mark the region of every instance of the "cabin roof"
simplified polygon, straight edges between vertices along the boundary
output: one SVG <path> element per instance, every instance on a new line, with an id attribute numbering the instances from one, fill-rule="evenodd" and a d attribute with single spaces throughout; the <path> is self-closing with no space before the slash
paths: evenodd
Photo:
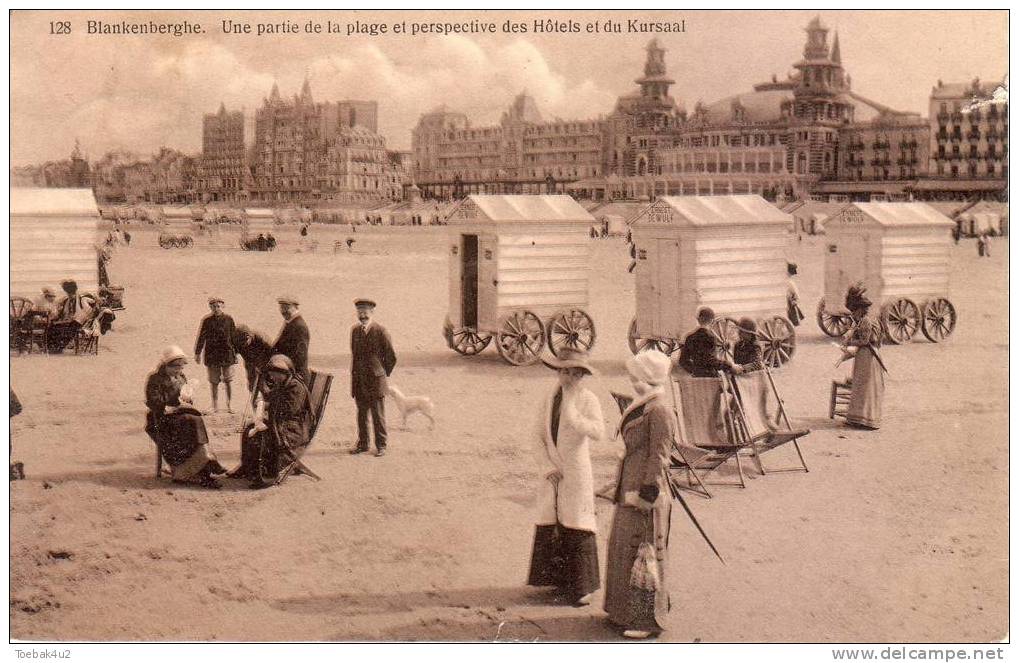
<path id="1" fill-rule="evenodd" d="M 873 202 L 869 203 L 856 203 L 851 206 L 858 209 L 882 227 L 923 227 L 940 226 L 951 227 L 955 225 L 948 217 L 932 207 L 922 202 Z"/>
<path id="2" fill-rule="evenodd" d="M 782 225 L 791 226 L 792 217 L 757 195 L 730 195 L 726 196 L 662 196 L 635 217 L 634 221 L 639 224 L 648 217 L 652 210 L 666 206 L 679 216 L 679 221 L 668 221 L 676 225 L 683 225 L 701 227 L 760 225 Z"/>
<path id="3" fill-rule="evenodd" d="M 569 195 L 471 195 L 450 212 L 450 218 L 456 218 L 457 210 L 466 210 L 469 203 L 473 204 L 485 219 L 495 222 L 581 222 L 587 224 L 595 224 L 595 219 L 578 203 Z"/>
<path id="4" fill-rule="evenodd" d="M 10 215 L 15 216 L 76 216 L 99 217 L 99 210 L 93 192 L 89 189 L 27 188 L 10 188 Z"/>

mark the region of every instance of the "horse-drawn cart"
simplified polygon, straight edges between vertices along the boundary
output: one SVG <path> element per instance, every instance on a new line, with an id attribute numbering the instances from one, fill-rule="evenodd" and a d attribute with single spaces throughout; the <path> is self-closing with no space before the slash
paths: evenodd
<path id="1" fill-rule="evenodd" d="M 854 203 L 826 221 L 825 290 L 817 310 L 817 321 L 823 332 L 833 338 L 845 334 L 852 323 L 843 305 L 849 286 L 861 282 L 866 286 L 868 295 L 880 309 L 880 318 L 888 339 L 896 344 L 909 342 L 919 330 L 932 342 L 943 341 L 953 332 L 957 321 L 955 307 L 947 297 L 949 286 L 949 265 L 952 221 L 929 205 L 916 203 Z"/>
<path id="2" fill-rule="evenodd" d="M 499 355 L 510 364 L 525 365 L 537 362 L 545 344 L 554 355 L 565 347 L 587 351 L 595 344 L 595 324 L 585 309 L 588 304 L 590 240 L 588 231 L 594 219 L 568 195 L 471 195 L 456 206 L 449 215 L 451 238 L 449 261 L 450 310 L 443 330 L 449 347 L 462 355 L 474 355 L 485 349 L 494 337 Z"/>
<path id="3" fill-rule="evenodd" d="M 164 228 L 159 232 L 158 243 L 161 248 L 188 248 L 194 246 L 194 223 L 192 210 L 187 207 L 163 207 L 160 212 Z"/>
<path id="4" fill-rule="evenodd" d="M 636 216 L 631 224 L 633 242 L 636 248 L 636 316 L 631 323 L 628 338 L 632 353 L 649 347 L 670 354 L 678 348 L 686 334 L 696 326 L 697 311 L 708 306 L 716 312 L 714 331 L 728 354 L 738 338 L 736 318 L 747 316 L 757 320 L 757 334 L 766 364 L 776 368 L 789 360 L 795 351 L 795 330 L 786 316 L 786 285 L 787 271 L 785 253 L 790 217 L 757 195 L 705 196 L 661 197 Z"/>

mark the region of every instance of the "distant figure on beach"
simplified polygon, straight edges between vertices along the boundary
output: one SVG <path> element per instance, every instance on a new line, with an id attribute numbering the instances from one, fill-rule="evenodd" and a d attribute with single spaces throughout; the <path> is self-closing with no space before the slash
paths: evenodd
<path id="1" fill-rule="evenodd" d="M 173 480 L 179 483 L 193 483 L 210 488 L 219 488 L 220 484 L 213 476 L 226 473 L 211 450 L 203 418 L 192 402 L 193 394 L 183 370 L 187 360 L 183 351 L 177 346 L 169 346 L 162 351 L 157 369 L 148 377 L 145 389 L 145 400 L 147 408 L 145 431 L 155 443 L 163 459 L 170 467 Z"/>
<path id="2" fill-rule="evenodd" d="M 210 387 L 213 412 L 218 412 L 218 383 L 223 382 L 226 401 L 226 409 L 229 414 L 233 412 L 231 404 L 233 371 L 237 352 L 234 346 L 235 326 L 233 318 L 224 312 L 225 303 L 221 297 L 209 297 L 208 304 L 211 312 L 202 319 L 195 346 L 195 363 L 200 364 L 204 350 L 204 363 L 207 369 L 207 375 Z"/>
<path id="3" fill-rule="evenodd" d="M 345 242 L 348 250 L 348 252 L 352 251 L 352 247 L 355 241 L 353 238 L 348 237 Z"/>
<path id="4" fill-rule="evenodd" d="M 275 354 L 282 354 L 290 358 L 299 377 L 307 383 L 309 379 L 308 364 L 308 355 L 310 343 L 310 331 L 300 312 L 298 300 L 293 296 L 278 297 L 279 310 L 285 322 L 272 348 Z"/>
<path id="5" fill-rule="evenodd" d="M 799 292 L 793 277 L 797 275 L 798 268 L 795 263 L 787 263 L 787 317 L 794 326 L 799 326 L 800 322 L 804 319 L 804 315 L 798 303 L 799 299 Z"/>
<path id="6" fill-rule="evenodd" d="M 590 445 L 603 437 L 603 420 L 598 398 L 581 383 L 594 372 L 584 353 L 563 348 L 557 357 L 542 362 L 557 372 L 558 383 L 542 404 L 535 432 L 539 482 L 537 492 L 539 510 L 531 555 L 528 586 L 555 586 L 575 605 L 589 605 L 594 592 L 601 587 L 596 538 L 597 529 Z"/>

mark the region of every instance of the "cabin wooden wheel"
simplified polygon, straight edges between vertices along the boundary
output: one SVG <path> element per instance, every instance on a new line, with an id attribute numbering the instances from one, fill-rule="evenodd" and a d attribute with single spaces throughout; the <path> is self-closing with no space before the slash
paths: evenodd
<path id="1" fill-rule="evenodd" d="M 795 331 L 793 325 L 785 318 L 781 316 L 776 316 L 758 322 L 758 343 L 762 350 L 764 364 L 773 368 L 779 367 L 790 360 L 795 351 Z"/>
<path id="2" fill-rule="evenodd" d="M 451 331 L 450 343 L 450 347 L 458 353 L 462 355 L 470 356 L 478 354 L 486 348 L 491 341 L 491 335 L 468 328 L 459 328 Z"/>
<path id="3" fill-rule="evenodd" d="M 628 343 L 631 353 L 635 355 L 642 351 L 649 350 L 657 350 L 668 356 L 675 352 L 678 343 L 673 339 L 664 339 L 644 338 L 640 337 L 638 333 L 636 319 L 631 320 L 628 332 Z"/>
<path id="4" fill-rule="evenodd" d="M 549 348 L 553 355 L 558 356 L 560 350 L 564 348 L 586 352 L 592 348 L 596 337 L 595 327 L 593 321 L 587 313 L 580 309 L 572 309 L 555 314 L 548 324 L 547 331 L 547 339 Z"/>
<path id="5" fill-rule="evenodd" d="M 923 307 L 921 329 L 925 337 L 932 342 L 936 343 L 946 339 L 953 332 L 957 320 L 956 311 L 950 301 L 944 298 L 938 298 L 926 302 Z"/>
<path id="6" fill-rule="evenodd" d="M 532 312 L 524 310 L 515 312 L 505 317 L 500 321 L 499 330 L 496 334 L 496 347 L 501 357 L 509 363 L 517 366 L 533 364 L 538 361 L 545 342 L 545 328 L 540 318 Z"/>
<path id="7" fill-rule="evenodd" d="M 817 312 L 817 323 L 821 330 L 827 335 L 831 337 L 841 337 L 850 329 L 852 320 L 850 316 L 826 310 L 823 297 L 818 303 Z"/>
<path id="8" fill-rule="evenodd" d="M 726 317 L 723 317 L 714 319 L 709 327 L 719 346 L 717 350 L 718 358 L 731 361 L 734 356 L 734 346 L 739 340 L 738 324 L 734 319 Z"/>
<path id="9" fill-rule="evenodd" d="M 881 320 L 887 336 L 892 343 L 901 344 L 910 342 L 921 326 L 921 317 L 919 308 L 910 298 L 899 298 L 888 303 L 882 308 Z"/>

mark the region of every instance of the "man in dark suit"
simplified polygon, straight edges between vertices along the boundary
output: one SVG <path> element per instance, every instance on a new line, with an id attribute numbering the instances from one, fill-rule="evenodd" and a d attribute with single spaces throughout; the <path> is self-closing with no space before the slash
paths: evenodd
<path id="1" fill-rule="evenodd" d="M 310 342 L 310 331 L 299 310 L 299 303 L 295 296 L 285 296 L 278 299 L 281 314 L 286 322 L 272 348 L 273 354 L 282 354 L 291 359 L 296 372 L 307 385 L 310 377 L 308 367 L 308 354 Z"/>
<path id="2" fill-rule="evenodd" d="M 396 364 L 396 356 L 388 332 L 380 325 L 371 320 L 376 303 L 367 299 L 358 299 L 354 301 L 359 322 L 351 328 L 351 345 L 352 363 L 351 368 L 352 392 L 357 408 L 358 442 L 353 455 L 369 451 L 368 416 L 371 413 L 377 458 L 385 454 L 387 438 L 384 404 L 384 399 L 388 389 L 387 379 Z"/>
<path id="3" fill-rule="evenodd" d="M 723 370 L 734 372 L 742 372 L 740 368 L 731 362 L 718 359 L 716 353 L 720 343 L 709 327 L 714 320 L 715 315 L 712 309 L 705 307 L 698 310 L 698 329 L 688 335 L 684 340 L 679 362 L 679 366 L 694 377 L 716 377 L 718 371 Z"/>

